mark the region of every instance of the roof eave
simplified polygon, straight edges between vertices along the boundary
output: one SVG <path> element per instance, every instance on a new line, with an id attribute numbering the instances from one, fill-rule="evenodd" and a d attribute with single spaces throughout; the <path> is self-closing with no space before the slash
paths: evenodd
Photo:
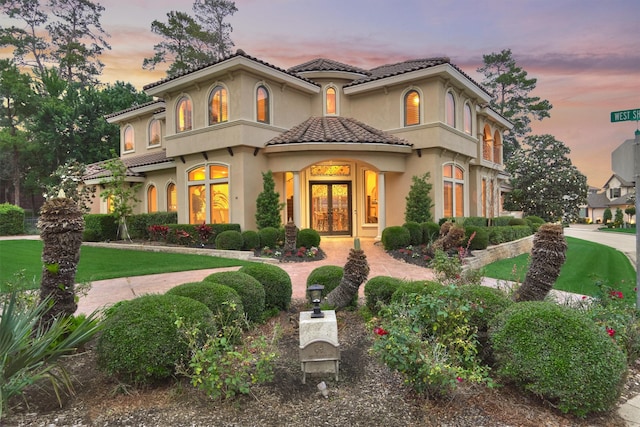
<path id="1" fill-rule="evenodd" d="M 313 71 L 304 71 L 295 73 L 303 77 L 309 79 L 341 79 L 353 81 L 359 79 L 368 77 L 367 75 L 359 73 L 354 72 L 333 70 L 334 71 L 311 70 Z"/>
<path id="2" fill-rule="evenodd" d="M 127 121 L 134 118 L 147 114 L 153 114 L 160 109 L 167 107 L 164 101 L 160 101 L 158 102 L 144 106 L 138 109 L 133 109 L 125 110 L 121 113 L 116 113 L 106 118 L 106 121 L 111 124 L 115 124 Z"/>
<path id="3" fill-rule="evenodd" d="M 143 173 L 161 170 L 170 169 L 176 169 L 176 163 L 173 159 L 164 162 L 132 167 L 128 168 L 133 172 L 138 173 Z"/>
<path id="4" fill-rule="evenodd" d="M 326 143 L 324 142 L 302 142 L 300 143 L 292 143 L 268 145 L 264 149 L 264 154 L 271 154 L 296 151 L 362 151 L 366 147 L 368 151 L 374 152 L 375 151 L 379 152 L 408 154 L 412 153 L 412 145 L 397 145 L 381 143 L 337 142 Z"/>

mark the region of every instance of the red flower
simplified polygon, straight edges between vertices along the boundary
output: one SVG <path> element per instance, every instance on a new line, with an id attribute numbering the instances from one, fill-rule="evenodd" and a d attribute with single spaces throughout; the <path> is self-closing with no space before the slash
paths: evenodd
<path id="1" fill-rule="evenodd" d="M 387 331 L 380 327 L 375 327 L 374 329 L 374 333 L 380 336 L 383 336 L 388 334 L 388 331 Z"/>
<path id="2" fill-rule="evenodd" d="M 610 296 L 613 298 L 617 298 L 622 299 L 623 297 L 623 293 L 619 291 L 612 290 L 611 292 L 610 290 Z"/>
<path id="3" fill-rule="evenodd" d="M 463 377 L 462 379 L 459 375 L 456 379 L 458 383 L 462 383 L 463 381 Z"/>
<path id="4" fill-rule="evenodd" d="M 614 337 L 614 336 L 616 332 L 614 329 L 610 328 L 606 328 L 606 330 L 610 337 Z"/>

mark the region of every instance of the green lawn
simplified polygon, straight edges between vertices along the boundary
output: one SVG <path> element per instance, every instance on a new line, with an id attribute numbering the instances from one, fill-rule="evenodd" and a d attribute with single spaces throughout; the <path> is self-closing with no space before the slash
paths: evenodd
<path id="1" fill-rule="evenodd" d="M 628 234 L 636 234 L 636 229 L 635 227 L 629 228 L 612 228 L 602 227 L 598 229 L 598 230 L 602 232 L 623 233 Z"/>
<path id="2" fill-rule="evenodd" d="M 629 259 L 621 252 L 607 246 L 570 237 L 566 237 L 568 245 L 567 258 L 559 277 L 554 286 L 554 289 L 595 296 L 597 292 L 596 280 L 603 280 L 617 290 L 622 291 L 626 300 L 635 304 L 635 291 L 636 273 Z M 530 254 L 524 254 L 517 257 L 498 261 L 485 267 L 485 276 L 503 280 L 524 281 L 530 258 Z"/>
<path id="3" fill-rule="evenodd" d="M 128 277 L 160 273 L 247 265 L 247 261 L 202 255 L 177 254 L 82 246 L 80 260 L 76 277 L 76 282 L 86 282 L 121 277 Z M 41 259 L 42 249 L 42 242 L 38 240 L 2 240 L 0 244 L 0 291 L 3 284 L 13 279 L 17 273 L 23 270 L 26 278 L 30 281 L 35 278 L 34 282 L 39 285 L 42 267 Z"/>

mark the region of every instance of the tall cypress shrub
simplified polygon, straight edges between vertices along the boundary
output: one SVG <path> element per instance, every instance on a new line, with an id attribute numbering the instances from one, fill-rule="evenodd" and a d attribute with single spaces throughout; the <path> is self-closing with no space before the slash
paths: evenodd
<path id="1" fill-rule="evenodd" d="M 416 176 L 412 176 L 412 184 L 406 199 L 405 222 L 414 222 L 421 223 L 433 221 L 431 213 L 431 209 L 434 205 L 430 195 L 432 188 L 432 184 L 428 182 L 430 175 L 429 171 L 420 177 Z"/>
<path id="2" fill-rule="evenodd" d="M 271 170 L 265 173 L 262 173 L 263 179 L 263 190 L 258 196 L 257 201 L 256 218 L 257 228 L 260 229 L 268 227 L 281 228 L 281 212 L 285 204 L 280 202 L 279 194 L 275 190 L 275 184 Z"/>

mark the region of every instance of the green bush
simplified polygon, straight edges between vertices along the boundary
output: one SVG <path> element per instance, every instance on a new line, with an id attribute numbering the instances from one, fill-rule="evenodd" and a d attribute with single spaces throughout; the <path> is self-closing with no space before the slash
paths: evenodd
<path id="1" fill-rule="evenodd" d="M 491 225 L 494 226 L 499 227 L 504 226 L 508 226 L 510 221 L 515 217 L 512 216 L 503 216 L 499 217 L 491 218 Z"/>
<path id="2" fill-rule="evenodd" d="M 468 285 L 459 287 L 462 298 L 472 303 L 472 309 L 469 314 L 470 325 L 477 327 L 479 332 L 487 332 L 490 324 L 494 317 L 508 308 L 514 303 L 504 291 L 498 289 L 480 285 Z"/>
<path id="3" fill-rule="evenodd" d="M 404 299 L 407 295 L 416 294 L 429 294 L 440 291 L 444 287 L 441 283 L 433 281 L 404 281 L 399 284 L 396 290 L 392 295 L 391 300 L 393 302 L 398 302 Z"/>
<path id="4" fill-rule="evenodd" d="M 367 281 L 364 287 L 365 302 L 367 307 L 374 313 L 377 313 L 380 305 L 388 305 L 391 301 L 392 296 L 403 282 L 401 279 L 388 276 L 376 276 Z"/>
<path id="5" fill-rule="evenodd" d="M 244 308 L 239 294 L 233 289 L 224 285 L 204 281 L 202 282 L 195 282 L 185 283 L 174 287 L 168 290 L 165 294 L 176 295 L 191 298 L 204 304 L 210 309 L 214 316 L 221 316 L 226 319 L 232 320 L 242 320 L 244 317 Z"/>
<path id="6" fill-rule="evenodd" d="M 260 238 L 258 232 L 251 230 L 247 230 L 242 232 L 243 244 L 242 250 L 254 250 L 260 248 Z"/>
<path id="7" fill-rule="evenodd" d="M 200 329 L 204 334 L 209 331 L 213 314 L 204 304 L 193 299 L 175 295 L 146 295 L 119 304 L 109 310 L 103 324 L 103 331 L 97 342 L 97 362 L 100 369 L 109 375 L 114 375 L 121 381 L 134 384 L 150 384 L 170 377 L 174 374 L 176 366 L 188 358 L 188 348 L 185 340 L 178 331 L 175 322 L 179 316 L 191 324 L 200 324 Z"/>
<path id="8" fill-rule="evenodd" d="M 422 243 L 427 244 L 433 243 L 434 241 L 438 239 L 440 231 L 440 227 L 437 223 L 433 222 L 425 222 L 421 224 L 423 236 Z"/>
<path id="9" fill-rule="evenodd" d="M 24 234 L 25 228 L 24 229 L 25 214 L 24 210 L 17 206 L 7 203 L 2 203 L 0 206 L 0 236 Z"/>
<path id="10" fill-rule="evenodd" d="M 483 227 L 487 227 L 488 225 L 488 219 L 485 217 L 467 217 L 464 222 L 464 226 L 465 228 L 469 226 Z"/>
<path id="11" fill-rule="evenodd" d="M 216 249 L 227 250 L 241 250 L 244 242 L 242 235 L 240 232 L 233 230 L 228 230 L 218 234 L 215 240 Z"/>
<path id="12" fill-rule="evenodd" d="M 94 242 L 101 241 L 117 240 L 117 236 L 118 226 L 116 218 L 113 214 L 84 214 L 85 227 L 83 233 L 83 241 L 92 241 Z"/>
<path id="13" fill-rule="evenodd" d="M 409 221 L 402 225 L 409 231 L 410 237 L 410 244 L 416 246 L 422 244 L 423 237 L 422 228 L 420 224 L 416 222 Z"/>
<path id="14" fill-rule="evenodd" d="M 311 248 L 312 247 L 319 247 L 321 239 L 320 234 L 315 230 L 308 228 L 299 230 L 296 239 L 296 246 L 299 247 Z"/>
<path id="15" fill-rule="evenodd" d="M 262 248 L 267 247 L 273 249 L 279 246 L 280 234 L 280 229 L 273 227 L 266 227 L 259 230 L 258 232 L 260 239 L 260 247 Z"/>
<path id="16" fill-rule="evenodd" d="M 528 236 L 532 234 L 532 230 L 529 226 L 523 225 L 525 226 L 496 226 L 488 227 L 489 238 L 489 242 L 491 245 L 495 245 L 520 239 Z"/>
<path id="17" fill-rule="evenodd" d="M 507 380 L 512 381 L 523 389 L 550 401 L 563 412 L 583 416 L 595 412 L 609 411 L 615 407 L 626 375 L 627 367 L 624 354 L 607 333 L 578 311 L 568 307 L 546 302 L 520 302 L 511 306 L 495 318 L 490 330 L 490 338 L 498 368 L 497 373 Z"/>
<path id="18" fill-rule="evenodd" d="M 527 223 L 524 219 L 520 218 L 513 218 L 509 221 L 508 225 L 511 226 L 518 226 L 527 225 Z"/>
<path id="19" fill-rule="evenodd" d="M 248 320 L 254 322 L 261 322 L 265 308 L 265 290 L 261 283 L 256 279 L 248 274 L 236 271 L 229 271 L 227 272 L 220 272 L 214 273 L 206 277 L 203 281 L 221 284 L 232 288 L 239 294 Z"/>
<path id="20" fill-rule="evenodd" d="M 284 270 L 276 265 L 264 263 L 256 263 L 244 266 L 239 271 L 247 274 L 258 280 L 264 288 L 265 292 L 265 311 L 274 308 L 280 310 L 287 310 L 290 304 L 292 295 L 292 282 L 288 273 Z"/>
<path id="21" fill-rule="evenodd" d="M 177 212 L 153 212 L 155 213 L 136 214 L 128 218 L 128 229 L 131 237 L 135 239 L 149 239 L 148 227 L 153 225 L 176 224 L 177 222 Z"/>
<path id="22" fill-rule="evenodd" d="M 407 247 L 411 241 L 411 236 L 409 231 L 407 228 L 400 226 L 392 226 L 384 229 L 382 233 L 381 239 L 385 250 L 393 250 Z"/>
<path id="23" fill-rule="evenodd" d="M 487 231 L 486 227 L 470 226 L 465 226 L 465 238 L 463 242 L 463 246 L 466 247 L 468 246 L 470 250 L 483 250 L 487 248 L 489 243 L 489 235 Z M 475 235 L 469 243 L 469 240 L 473 233 L 475 233 Z"/>
<path id="24" fill-rule="evenodd" d="M 326 297 L 330 292 L 338 286 L 342 278 L 344 269 L 343 267 L 330 265 L 326 265 L 315 268 L 309 275 L 306 282 L 307 288 L 314 284 L 318 284 L 324 286 L 322 297 Z"/>
<path id="25" fill-rule="evenodd" d="M 531 228 L 532 232 L 532 233 L 536 233 L 541 225 L 545 223 L 544 219 L 538 216 L 534 216 L 532 215 L 524 218 L 526 222 L 527 225 Z"/>

